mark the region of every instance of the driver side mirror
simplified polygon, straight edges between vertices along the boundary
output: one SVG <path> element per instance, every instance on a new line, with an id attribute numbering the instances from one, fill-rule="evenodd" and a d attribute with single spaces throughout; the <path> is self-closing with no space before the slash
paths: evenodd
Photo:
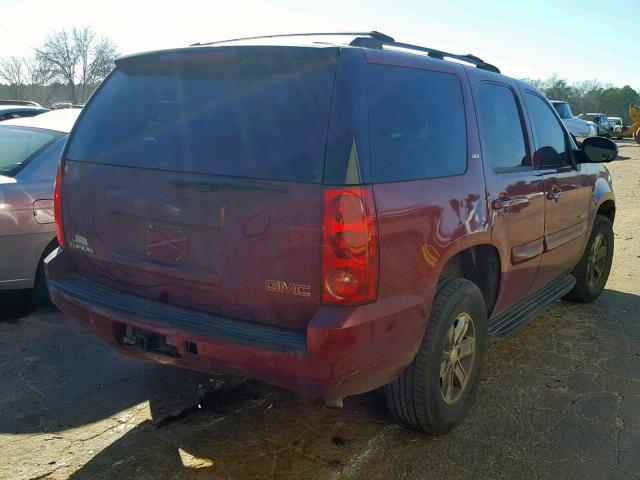
<path id="1" fill-rule="evenodd" d="M 616 143 L 608 138 L 598 137 L 588 137 L 582 141 L 581 150 L 582 155 L 580 155 L 578 163 L 603 163 L 612 161 L 616 159 L 618 155 L 618 147 Z"/>

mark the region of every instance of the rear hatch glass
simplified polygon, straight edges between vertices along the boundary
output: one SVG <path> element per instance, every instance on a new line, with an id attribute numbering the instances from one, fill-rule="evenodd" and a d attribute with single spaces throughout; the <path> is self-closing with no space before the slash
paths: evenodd
<path id="1" fill-rule="evenodd" d="M 247 48 L 237 47 L 218 51 L 171 53 L 148 58 L 125 59 L 100 91 L 78 126 L 67 154 L 68 159 L 108 164 L 221 175 L 309 182 L 322 182 L 327 127 L 336 61 L 336 50 L 328 49 L 259 47 Z"/>

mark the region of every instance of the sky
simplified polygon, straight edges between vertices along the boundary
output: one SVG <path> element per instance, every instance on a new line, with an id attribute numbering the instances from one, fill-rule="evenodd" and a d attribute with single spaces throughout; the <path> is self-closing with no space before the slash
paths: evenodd
<path id="1" fill-rule="evenodd" d="M 191 43 L 254 35 L 317 31 L 381 31 L 400 41 L 419 44 L 456 53 L 472 53 L 497 66 L 507 75 L 517 78 L 545 78 L 554 72 L 571 82 L 592 79 L 618 86 L 629 85 L 640 91 L 640 62 L 637 57 L 640 44 L 640 31 L 630 6 L 624 3 L 603 0 L 473 1 L 420 0 L 394 1 L 326 0 L 311 2 L 287 0 L 208 0 L 154 0 L 0 0 L 0 57 L 12 55 L 29 55 L 53 30 L 86 25 L 114 40 L 122 54 L 187 45 Z"/>

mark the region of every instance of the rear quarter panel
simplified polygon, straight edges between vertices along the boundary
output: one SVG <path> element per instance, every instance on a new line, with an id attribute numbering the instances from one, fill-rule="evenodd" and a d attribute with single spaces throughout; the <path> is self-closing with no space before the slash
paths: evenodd
<path id="1" fill-rule="evenodd" d="M 52 182 L 18 182 L 0 185 L 0 288 L 32 288 L 38 263 L 45 248 L 55 238 L 55 224 L 39 224 L 34 221 L 33 201 L 39 199 L 52 198 L 53 188 Z"/>
<path id="2" fill-rule="evenodd" d="M 480 148 L 470 90 L 464 70 L 458 65 L 440 61 L 426 61 L 415 55 L 406 55 L 406 65 L 401 64 L 402 57 L 397 55 L 391 59 L 385 58 L 383 53 L 372 51 L 368 56 L 371 63 L 400 62 L 400 66 L 430 69 L 456 74 L 461 83 L 465 107 L 467 142 L 467 169 L 464 174 L 456 176 L 380 184 L 373 185 L 377 211 L 380 246 L 380 277 L 378 299 L 382 300 L 409 293 L 417 293 L 424 298 L 424 306 L 421 312 L 425 326 L 430 313 L 440 275 L 448 260 L 460 251 L 475 245 L 491 243 L 483 169 L 478 153 Z"/>
<path id="3" fill-rule="evenodd" d="M 54 232 L 46 232 L 44 233 L 35 233 L 22 235 L 4 236 L 0 236 L 0 289 L 28 289 L 33 287 L 39 262 L 46 248 L 55 238 Z"/>

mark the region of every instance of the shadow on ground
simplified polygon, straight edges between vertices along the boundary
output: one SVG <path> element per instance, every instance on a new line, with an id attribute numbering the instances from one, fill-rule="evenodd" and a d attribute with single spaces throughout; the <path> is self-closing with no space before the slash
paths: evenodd
<path id="1" fill-rule="evenodd" d="M 640 469 L 640 296 L 607 289 L 595 304 L 585 305 L 559 302 L 515 335 L 492 345 L 488 369 L 476 404 L 466 422 L 450 434 L 435 439 L 397 426 L 387 413 L 379 391 L 348 399 L 344 410 L 327 410 L 322 402 L 255 381 L 219 376 L 204 376 L 187 371 L 124 359 L 59 313 L 38 312 L 16 323 L 0 323 L 0 379 L 4 383 L 0 403 L 0 434 L 23 434 L 15 452 L 0 441 L 8 458 L 17 458 L 21 466 L 37 457 L 29 448 L 42 449 L 41 458 L 91 458 L 70 469 L 71 479 L 171 479 L 236 478 L 240 479 L 419 478 L 463 479 L 467 478 L 634 479 Z M 116 422 L 101 426 L 149 401 L 150 415 L 138 423 Z M 121 436 L 111 437 L 120 425 L 129 429 Z M 35 435 L 41 443 L 29 444 L 29 435 Z"/>
<path id="2" fill-rule="evenodd" d="M 319 402 L 254 381 L 220 382 L 221 387 L 203 396 L 199 405 L 159 422 L 146 421 L 98 454 L 71 477 L 75 479 L 140 478 L 254 478 L 259 479 L 282 478 L 463 478 L 632 479 L 640 472 L 640 336 L 640 296 L 607 290 L 596 304 L 582 305 L 559 302 L 514 336 L 492 346 L 489 368 L 476 405 L 466 422 L 450 434 L 435 439 L 397 426 L 389 417 L 378 392 L 348 399 L 345 410 L 328 410 Z"/>
<path id="3" fill-rule="evenodd" d="M 14 322 L 26 317 L 34 311 L 38 306 L 36 305 L 31 293 L 29 290 L 12 290 L 8 291 L 0 291 L 0 322 Z"/>
<path id="4" fill-rule="evenodd" d="M 196 395 L 203 375 L 148 363 L 129 360 L 117 354 L 73 321 L 51 307 L 36 309 L 20 305 L 1 312 L 4 321 L 0 323 L 0 380 L 3 386 L 0 398 L 0 433 L 27 434 L 62 431 L 87 425 L 116 414 L 132 406 L 151 399 L 158 412 L 169 411 L 182 401 L 181 396 Z M 13 314 L 27 307 L 31 314 L 26 318 Z"/>

